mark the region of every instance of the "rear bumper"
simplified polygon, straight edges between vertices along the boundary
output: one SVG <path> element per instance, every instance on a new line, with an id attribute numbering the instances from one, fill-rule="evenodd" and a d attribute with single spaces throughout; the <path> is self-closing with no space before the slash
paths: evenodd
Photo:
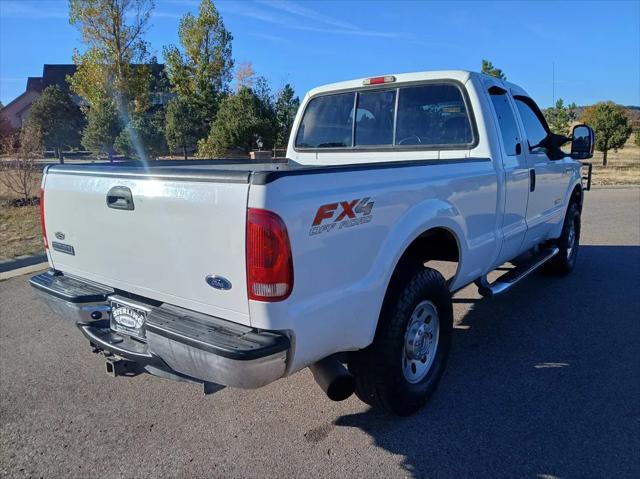
<path id="1" fill-rule="evenodd" d="M 217 318 L 165 304 L 153 305 L 134 300 L 149 310 L 146 321 L 146 343 L 113 332 L 109 326 L 110 298 L 115 297 L 115 291 L 107 287 L 50 271 L 32 277 L 30 282 L 44 302 L 56 313 L 76 324 L 95 349 L 135 362 L 150 372 L 158 370 L 184 378 L 234 387 L 251 389 L 261 387 L 282 377 L 286 370 L 290 341 L 285 334 L 258 330 Z"/>

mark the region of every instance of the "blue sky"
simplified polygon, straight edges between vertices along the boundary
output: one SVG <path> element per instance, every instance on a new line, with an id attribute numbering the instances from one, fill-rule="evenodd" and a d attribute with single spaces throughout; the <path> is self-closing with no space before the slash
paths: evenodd
<path id="1" fill-rule="evenodd" d="M 251 61 L 257 73 L 267 77 L 275 89 L 289 81 L 299 94 L 317 85 L 346 79 L 390 73 L 438 69 L 480 69 L 481 58 L 486 58 L 505 71 L 508 79 L 522 86 L 544 107 L 552 103 L 552 63 L 555 62 L 555 95 L 582 105 L 608 99 L 626 105 L 640 105 L 640 0 L 559 2 L 549 1 L 514 2 L 448 1 L 347 1 L 223 0 L 215 2 L 234 37 L 233 51 L 236 62 Z M 82 48 L 78 31 L 68 24 L 66 0 L 0 0 L 0 99 L 5 105 L 24 90 L 27 76 L 41 76 L 43 63 L 70 63 L 73 48 Z M 162 62 L 162 45 L 177 43 L 177 26 L 182 13 L 197 10 L 198 1 L 157 0 L 151 27 L 146 36 L 154 52 Z"/>

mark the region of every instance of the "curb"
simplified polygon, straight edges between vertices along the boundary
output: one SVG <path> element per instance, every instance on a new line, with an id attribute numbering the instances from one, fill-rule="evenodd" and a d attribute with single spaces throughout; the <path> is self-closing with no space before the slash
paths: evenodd
<path id="1" fill-rule="evenodd" d="M 44 269 L 48 266 L 47 254 L 42 253 L 37 255 L 20 257 L 10 260 L 0 262 L 0 280 L 3 280 Z"/>
<path id="2" fill-rule="evenodd" d="M 596 185 L 592 184 L 591 189 L 635 189 L 640 188 L 640 185 L 635 184 L 619 185 Z"/>

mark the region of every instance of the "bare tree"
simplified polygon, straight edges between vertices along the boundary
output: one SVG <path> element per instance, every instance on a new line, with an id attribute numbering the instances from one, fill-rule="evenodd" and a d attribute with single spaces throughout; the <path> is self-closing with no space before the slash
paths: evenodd
<path id="1" fill-rule="evenodd" d="M 236 90 L 239 91 L 243 88 L 252 88 L 256 81 L 256 75 L 251 62 L 242 62 L 238 67 L 235 74 L 236 84 Z"/>
<path id="2" fill-rule="evenodd" d="M 28 122 L 23 128 L 20 137 L 20 146 L 16 151 L 14 148 L 15 155 L 12 159 L 0 160 L 0 183 L 8 190 L 20 196 L 24 204 L 28 204 L 33 195 L 34 185 L 41 170 L 34 160 L 42 154 L 42 135 L 38 128 L 34 125 Z"/>

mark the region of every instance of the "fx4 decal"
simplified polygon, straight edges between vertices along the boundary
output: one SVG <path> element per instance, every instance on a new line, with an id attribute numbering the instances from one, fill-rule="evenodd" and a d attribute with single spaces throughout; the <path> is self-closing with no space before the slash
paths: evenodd
<path id="1" fill-rule="evenodd" d="M 339 229 L 351 227 L 370 222 L 372 218 L 372 210 L 375 202 L 371 201 L 369 196 L 365 198 L 343 201 L 323 205 L 318 208 L 310 230 L 309 235 L 315 235 L 335 229 Z"/>

